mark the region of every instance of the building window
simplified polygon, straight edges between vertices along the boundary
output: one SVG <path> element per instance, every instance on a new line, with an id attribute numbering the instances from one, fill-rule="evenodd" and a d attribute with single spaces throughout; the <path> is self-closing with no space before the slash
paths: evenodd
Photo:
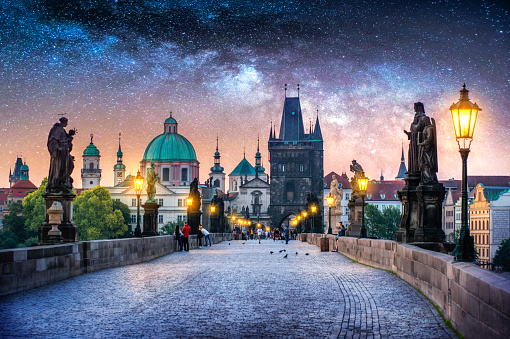
<path id="1" fill-rule="evenodd" d="M 178 204 L 177 205 L 178 207 L 182 207 L 183 205 L 183 199 L 178 199 Z"/>
<path id="2" fill-rule="evenodd" d="M 385 194 L 380 194 L 382 200 L 383 199 L 384 201 L 385 197 Z"/>
<path id="3" fill-rule="evenodd" d="M 295 187 L 294 186 L 294 182 L 287 182 L 286 185 L 286 190 L 285 188 L 286 196 L 286 200 L 289 201 L 293 201 L 294 199 L 294 191 Z"/>
<path id="4" fill-rule="evenodd" d="M 215 188 L 219 188 L 220 186 L 220 181 L 221 180 L 218 179 L 214 180 L 213 185 Z"/>
<path id="5" fill-rule="evenodd" d="M 178 215 L 178 221 L 186 221 L 187 218 L 186 215 Z"/>
<path id="6" fill-rule="evenodd" d="M 131 223 L 136 223 L 136 219 L 137 215 L 131 215 Z"/>
<path id="7" fill-rule="evenodd" d="M 163 168 L 163 181 L 169 181 L 169 168 Z"/>
<path id="8" fill-rule="evenodd" d="M 92 185 L 93 183 L 93 181 L 88 182 Z"/>
<path id="9" fill-rule="evenodd" d="M 158 223 L 163 223 L 163 215 L 158 215 Z"/>
<path id="10" fill-rule="evenodd" d="M 181 171 L 181 181 L 186 182 L 184 181 L 188 181 L 188 169 L 186 168 L 182 168 Z"/>
<path id="11" fill-rule="evenodd" d="M 350 193 L 346 193 L 345 196 L 345 200 L 350 200 Z"/>
<path id="12" fill-rule="evenodd" d="M 158 204 L 161 206 L 163 206 L 163 199 L 158 199 Z"/>
<path id="13" fill-rule="evenodd" d="M 132 199 L 132 206 L 135 207 L 137 206 L 136 199 Z"/>
<path id="14" fill-rule="evenodd" d="M 89 164 L 89 169 L 92 169 L 90 170 L 94 169 L 94 164 L 92 163 Z"/>

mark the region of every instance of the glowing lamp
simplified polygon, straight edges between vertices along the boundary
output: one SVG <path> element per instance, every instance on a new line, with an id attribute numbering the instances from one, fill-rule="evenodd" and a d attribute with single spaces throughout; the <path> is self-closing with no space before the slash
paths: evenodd
<path id="1" fill-rule="evenodd" d="M 306 218 L 308 214 L 305 210 L 302 214 L 303 218 Z"/>
<path id="2" fill-rule="evenodd" d="M 332 206 L 334 202 L 334 198 L 331 194 L 331 192 L 327 198 L 328 206 L 330 207 Z"/>
<path id="3" fill-rule="evenodd" d="M 140 195 L 142 191 L 143 187 L 143 184 L 144 180 L 143 175 L 142 177 L 139 170 L 137 173 L 137 175 L 134 180 L 135 191 L 137 195 Z"/>
<path id="4" fill-rule="evenodd" d="M 317 206 L 313 205 L 311 207 L 311 211 L 312 213 L 316 213 L 317 209 Z"/>
<path id="5" fill-rule="evenodd" d="M 464 83 L 462 91 L 460 89 L 460 100 L 456 103 L 452 104 L 450 107 L 456 138 L 460 149 L 469 149 L 473 136 L 478 112 L 483 110 L 475 103 L 471 103 L 468 96 L 468 92 Z"/>
<path id="6" fill-rule="evenodd" d="M 213 205 L 211 205 L 210 208 L 211 213 L 214 213 L 216 209 L 217 208 Z"/>
<path id="7" fill-rule="evenodd" d="M 367 178 L 364 176 L 358 179 L 358 187 L 362 194 L 364 195 L 366 193 L 368 182 L 368 178 Z"/>
<path id="8" fill-rule="evenodd" d="M 194 200 L 190 197 L 188 198 L 187 199 L 187 205 L 190 206 L 192 205 L 193 201 Z"/>
<path id="9" fill-rule="evenodd" d="M 301 220 L 301 216 L 299 214 L 297 217 L 298 220 Z"/>

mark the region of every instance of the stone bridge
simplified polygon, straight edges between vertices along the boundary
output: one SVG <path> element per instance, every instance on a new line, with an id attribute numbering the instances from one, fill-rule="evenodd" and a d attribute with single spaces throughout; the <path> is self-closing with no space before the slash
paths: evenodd
<path id="1" fill-rule="evenodd" d="M 191 252 L 175 252 L 176 246 L 173 236 L 84 242 L 72 244 L 0 251 L 0 294 L 0 337 L 41 337 L 54 338 L 83 337 L 236 338 L 243 337 L 266 338 L 358 337 L 365 338 L 405 337 L 414 338 L 455 338 L 455 333 L 446 324 L 440 313 L 451 322 L 454 328 L 467 338 L 508 338 L 510 334 L 510 280 L 467 263 L 454 263 L 450 256 L 388 241 L 341 237 L 339 248 L 341 253 L 321 252 L 319 245 L 322 235 L 306 234 L 301 241 L 282 242 L 267 240 L 234 241 L 231 234 L 213 234 L 213 247 L 198 249 L 193 237 Z M 334 236 L 328 236 L 325 241 L 333 248 Z M 362 265 L 348 258 L 368 265 Z"/>

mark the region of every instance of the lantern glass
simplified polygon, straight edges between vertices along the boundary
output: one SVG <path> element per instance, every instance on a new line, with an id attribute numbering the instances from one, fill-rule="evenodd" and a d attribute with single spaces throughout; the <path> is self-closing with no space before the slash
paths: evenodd
<path id="1" fill-rule="evenodd" d="M 360 191 L 365 192 L 367 188 L 368 182 L 368 178 L 363 177 L 358 179 L 358 186 L 360 190 Z"/>
<path id="2" fill-rule="evenodd" d="M 331 207 L 333 205 L 334 199 L 331 195 L 327 197 L 327 201 L 329 206 Z"/>
<path id="3" fill-rule="evenodd" d="M 136 177 L 135 176 L 134 182 L 135 190 L 137 194 L 141 194 L 141 190 L 142 192 L 144 178 L 141 176 L 139 170 Z"/>
<path id="4" fill-rule="evenodd" d="M 303 213 L 303 217 L 306 218 L 308 214 L 307 213 L 305 210 Z"/>
<path id="5" fill-rule="evenodd" d="M 311 208 L 312 213 L 315 213 L 317 209 L 317 208 L 314 204 Z"/>
<path id="6" fill-rule="evenodd" d="M 214 205 L 211 205 L 210 209 L 212 213 L 214 213 L 216 208 Z"/>
<path id="7" fill-rule="evenodd" d="M 187 198 L 187 204 L 188 206 L 192 205 L 193 201 L 193 199 L 191 198 Z"/>

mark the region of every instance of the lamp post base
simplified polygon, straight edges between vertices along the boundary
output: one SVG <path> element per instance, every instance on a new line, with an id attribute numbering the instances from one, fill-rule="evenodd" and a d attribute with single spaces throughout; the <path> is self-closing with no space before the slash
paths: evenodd
<path id="1" fill-rule="evenodd" d="M 456 261 L 474 261 L 475 259 L 474 238 L 471 236 L 461 231 L 459 238 L 458 244 L 456 248 L 457 252 L 455 258 Z"/>

